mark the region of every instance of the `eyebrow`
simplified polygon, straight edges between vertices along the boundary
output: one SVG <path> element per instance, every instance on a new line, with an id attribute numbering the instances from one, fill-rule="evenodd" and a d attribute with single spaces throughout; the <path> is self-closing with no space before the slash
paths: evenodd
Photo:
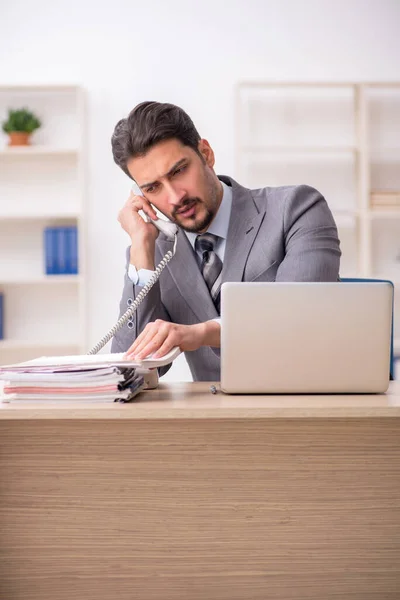
<path id="1" fill-rule="evenodd" d="M 183 158 L 178 161 L 178 162 L 174 164 L 168 172 L 163 176 L 161 177 L 167 177 L 171 175 L 178 168 L 184 163 L 187 162 L 187 158 Z M 145 183 L 139 186 L 140 188 L 144 188 L 149 187 L 157 183 L 157 179 L 156 181 Z"/>

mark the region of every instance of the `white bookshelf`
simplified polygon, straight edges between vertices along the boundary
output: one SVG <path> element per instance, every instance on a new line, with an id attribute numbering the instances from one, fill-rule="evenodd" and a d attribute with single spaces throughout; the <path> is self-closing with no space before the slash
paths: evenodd
<path id="1" fill-rule="evenodd" d="M 0 364 L 30 359 L 43 354 L 61 354 L 82 353 L 87 351 L 85 308 L 86 300 L 85 285 L 85 122 L 84 92 L 78 85 L 0 85 L 0 120 L 4 120 L 8 108 L 26 107 L 38 114 L 43 126 L 33 134 L 31 146 L 7 147 L 7 135 L 0 133 L 0 291 L 4 298 L 4 339 L 0 341 Z M 44 231 L 46 227 L 77 225 L 78 233 L 78 275 L 46 275 L 45 266 Z"/>
<path id="2" fill-rule="evenodd" d="M 400 350 L 400 206 L 372 206 L 372 192 L 400 192 L 400 82 L 347 82 L 343 83 L 267 82 L 239 82 L 236 97 L 236 173 L 241 182 L 250 187 L 308 184 L 316 188 L 325 196 L 337 223 L 342 250 L 341 275 L 345 277 L 355 277 L 391 279 L 395 285 L 395 347 Z"/>

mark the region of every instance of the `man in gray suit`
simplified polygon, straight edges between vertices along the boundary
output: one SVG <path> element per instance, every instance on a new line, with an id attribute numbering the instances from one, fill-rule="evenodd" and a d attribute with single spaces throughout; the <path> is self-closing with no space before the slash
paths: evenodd
<path id="1" fill-rule="evenodd" d="M 113 159 L 139 187 L 143 195 L 131 195 L 119 214 L 119 221 L 131 239 L 120 309 L 122 315 L 150 278 L 155 268 L 174 244 L 152 224 L 143 220 L 137 211 L 142 210 L 153 219 L 157 218 L 152 205 L 179 226 L 176 253 L 131 320 L 114 336 L 112 352 L 128 351 L 128 356 L 141 358 L 151 353 L 160 357 L 177 345 L 184 351 L 194 380 L 220 380 L 220 337 L 219 296 L 221 283 L 227 281 L 263 282 L 268 281 L 336 281 L 339 275 L 340 247 L 335 222 L 325 200 L 318 191 L 306 185 L 247 190 L 229 177 L 217 176 L 214 170 L 214 153 L 208 142 L 200 137 L 190 117 L 178 106 L 144 101 L 116 125 L 112 140 Z M 246 311 L 252 307 L 243 307 L 243 313 L 238 316 L 246 327 Z M 167 366 L 159 372 L 166 373 Z"/>

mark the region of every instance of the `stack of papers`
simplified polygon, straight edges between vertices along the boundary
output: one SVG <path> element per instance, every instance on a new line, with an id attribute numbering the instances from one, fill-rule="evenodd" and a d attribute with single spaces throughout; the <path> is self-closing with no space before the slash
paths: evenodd
<path id="1" fill-rule="evenodd" d="M 0 367 L 0 380 L 5 381 L 4 385 L 2 401 L 7 402 L 18 400 L 30 400 L 41 401 L 46 400 L 110 401 L 129 402 L 145 387 L 146 377 L 150 370 L 170 363 L 180 352 L 178 348 L 174 348 L 171 352 L 159 359 L 148 358 L 139 362 L 126 359 L 124 353 L 93 355 L 86 355 L 43 357 L 22 363 Z"/>
<path id="2" fill-rule="evenodd" d="M 6 381 L 3 390 L 3 401 L 26 400 L 33 400 L 40 401 L 48 399 L 53 401 L 62 400 L 92 400 L 129 401 L 143 388 L 144 378 L 135 373 L 135 369 L 95 368 L 90 369 L 64 370 L 48 371 L 44 369 L 33 372 L 23 372 L 1 371 L 0 378 Z"/>

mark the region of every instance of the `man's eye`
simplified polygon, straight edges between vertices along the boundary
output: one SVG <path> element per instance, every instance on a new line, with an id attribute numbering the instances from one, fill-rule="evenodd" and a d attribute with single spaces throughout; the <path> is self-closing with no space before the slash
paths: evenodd
<path id="1" fill-rule="evenodd" d="M 174 175 L 177 175 L 181 173 L 186 169 L 186 165 L 185 165 L 181 167 L 180 167 L 174 171 Z"/>
<path id="2" fill-rule="evenodd" d="M 146 193 L 150 193 L 150 194 L 154 192 L 155 191 L 157 186 L 154 185 L 152 186 L 147 187 L 145 191 Z"/>

